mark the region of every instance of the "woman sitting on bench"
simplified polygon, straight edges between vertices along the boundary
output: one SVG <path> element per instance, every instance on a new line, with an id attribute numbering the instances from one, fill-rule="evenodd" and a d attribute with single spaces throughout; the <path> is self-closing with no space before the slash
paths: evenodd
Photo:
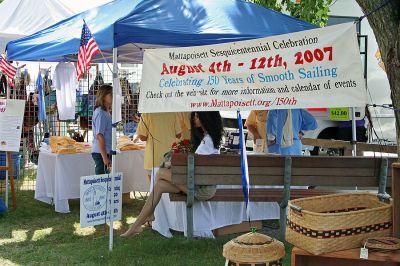
<path id="1" fill-rule="evenodd" d="M 196 154 L 204 155 L 219 154 L 219 149 L 221 142 L 223 131 L 222 120 L 219 112 L 194 112 L 191 114 L 192 134 L 192 143 L 195 149 Z M 172 193 L 187 192 L 186 186 L 179 186 L 172 184 L 171 177 L 171 170 L 167 168 L 161 168 L 157 174 L 157 181 L 153 190 L 150 194 L 141 212 L 132 226 L 125 233 L 120 236 L 125 237 L 137 234 L 143 231 L 142 225 L 154 219 L 154 211 L 161 198 L 163 193 Z M 195 191 L 195 198 L 200 201 L 204 201 L 213 197 L 216 192 L 216 186 L 198 186 Z"/>

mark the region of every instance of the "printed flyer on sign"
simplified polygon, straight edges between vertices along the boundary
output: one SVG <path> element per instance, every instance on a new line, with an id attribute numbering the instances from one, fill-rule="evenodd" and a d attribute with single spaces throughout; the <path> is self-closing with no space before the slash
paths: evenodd
<path id="1" fill-rule="evenodd" d="M 114 179 L 114 193 L 112 196 L 111 182 L 112 184 L 111 177 L 113 176 L 107 174 L 81 177 L 80 190 L 80 224 L 82 228 L 102 224 L 109 222 L 111 211 L 113 214 L 113 220 L 116 221 L 121 219 L 122 209 L 122 181 L 123 177 L 122 173 L 116 173 Z M 111 209 L 112 200 L 114 203 L 114 208 L 112 211 Z"/>
<path id="2" fill-rule="evenodd" d="M 198 111 L 216 110 L 223 111 L 237 110 L 284 109 L 319 107 L 358 107 L 365 106 L 367 98 L 361 64 L 355 24 L 350 23 L 271 37 L 231 43 L 181 48 L 147 49 L 144 54 L 142 83 L 139 104 L 139 111 L 145 113 L 159 112 Z"/>
<path id="3" fill-rule="evenodd" d="M 24 115 L 25 105 L 25 101 L 21 100 L 0 99 L 0 151 L 4 151 L 19 152 L 21 138 L 21 134 Z"/>

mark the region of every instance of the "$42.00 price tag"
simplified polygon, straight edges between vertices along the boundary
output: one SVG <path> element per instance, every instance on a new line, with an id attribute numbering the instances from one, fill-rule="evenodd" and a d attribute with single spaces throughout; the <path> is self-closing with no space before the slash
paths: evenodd
<path id="1" fill-rule="evenodd" d="M 350 115 L 349 108 L 345 107 L 346 108 L 330 108 L 329 111 L 329 119 L 333 121 L 349 121 L 350 119 Z"/>

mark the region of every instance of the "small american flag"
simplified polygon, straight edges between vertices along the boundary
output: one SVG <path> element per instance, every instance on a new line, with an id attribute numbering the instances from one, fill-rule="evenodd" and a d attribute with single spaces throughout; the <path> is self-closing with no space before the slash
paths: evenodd
<path id="1" fill-rule="evenodd" d="M 78 82 L 82 76 L 90 67 L 91 62 L 93 58 L 100 50 L 95 41 L 86 23 L 83 24 L 83 25 L 80 43 L 80 46 L 78 54 L 77 72 L 77 76 Z"/>
<path id="2" fill-rule="evenodd" d="M 0 71 L 6 74 L 8 83 L 11 85 L 9 86 L 14 86 L 14 84 L 13 79 L 16 74 L 17 70 L 17 68 L 15 67 L 4 58 L 4 56 L 1 56 L 0 59 Z"/>

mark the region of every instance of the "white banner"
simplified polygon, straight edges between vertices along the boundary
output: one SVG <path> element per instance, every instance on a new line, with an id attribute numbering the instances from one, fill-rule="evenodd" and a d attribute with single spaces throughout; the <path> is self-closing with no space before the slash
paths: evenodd
<path id="1" fill-rule="evenodd" d="M 188 111 L 204 111 L 217 110 L 222 111 L 237 110 L 284 109 L 319 107 L 358 107 L 365 106 L 367 100 L 355 25 L 350 23 L 271 37 L 231 43 L 181 48 L 169 48 L 146 50 L 144 54 L 142 83 L 140 92 L 139 111 L 144 113 Z"/>
<path id="2" fill-rule="evenodd" d="M 113 220 L 116 221 L 121 219 L 122 209 L 122 181 L 123 177 L 122 173 L 116 173 L 114 179 L 114 195 L 111 195 L 111 174 L 88 176 L 81 177 L 80 190 L 80 227 L 85 227 L 108 223 L 110 219 L 111 211 L 113 214 Z M 111 199 L 114 201 L 114 210 L 111 210 Z"/>
<path id="3" fill-rule="evenodd" d="M 22 100 L 0 99 L 0 151 L 8 151 L 19 152 L 20 147 L 22 126 L 24 117 L 25 105 L 25 101 Z"/>

